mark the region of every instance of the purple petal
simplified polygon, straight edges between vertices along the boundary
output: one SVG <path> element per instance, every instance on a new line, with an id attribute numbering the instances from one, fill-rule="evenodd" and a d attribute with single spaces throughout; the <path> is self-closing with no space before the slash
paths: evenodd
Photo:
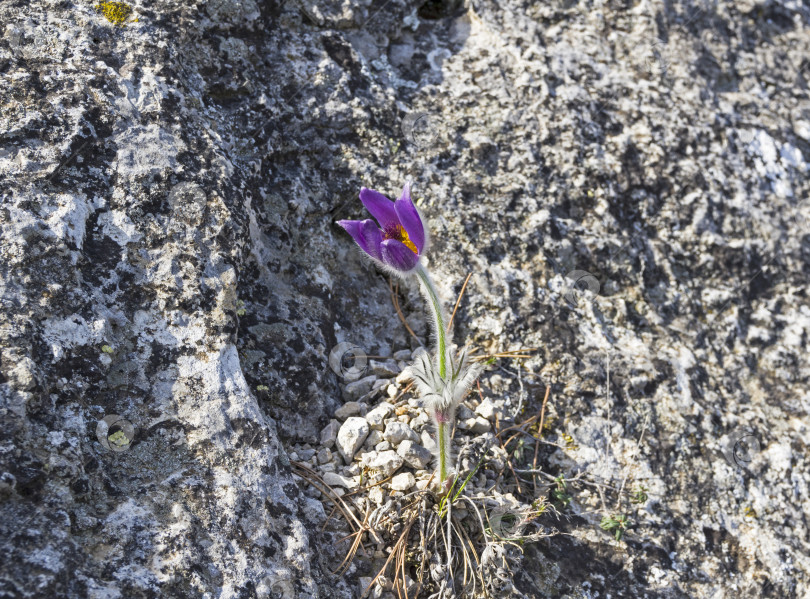
<path id="1" fill-rule="evenodd" d="M 366 208 L 377 221 L 384 231 L 390 224 L 399 224 L 399 220 L 393 202 L 379 192 L 365 187 L 361 189 L 359 197 Z"/>
<path id="2" fill-rule="evenodd" d="M 338 222 L 353 238 L 360 248 L 372 257 L 381 261 L 380 245 L 382 238 L 382 234 L 374 222 L 370 218 L 362 221 L 354 220 L 342 220 Z"/>
<path id="3" fill-rule="evenodd" d="M 418 261 L 418 256 L 402 242 L 393 239 L 389 239 L 382 242 L 380 247 L 383 263 L 401 272 L 408 272 L 414 269 Z"/>
<path id="4" fill-rule="evenodd" d="M 361 232 L 366 245 L 362 248 L 373 257 L 379 260 L 382 259 L 380 247 L 383 240 L 382 237 L 382 233 L 375 222 L 371 219 L 366 219 L 362 221 Z"/>
<path id="5" fill-rule="evenodd" d="M 397 216 L 400 222 L 408 234 L 409 239 L 413 242 L 421 256 L 425 243 L 425 230 L 420 216 L 410 197 L 410 184 L 406 183 L 401 196 L 394 204 Z"/>

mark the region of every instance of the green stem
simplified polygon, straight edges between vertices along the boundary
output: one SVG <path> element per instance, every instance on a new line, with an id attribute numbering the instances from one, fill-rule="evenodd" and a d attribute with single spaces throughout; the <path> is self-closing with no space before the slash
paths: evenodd
<path id="1" fill-rule="evenodd" d="M 446 334 L 443 314 L 440 302 L 435 288 L 426 270 L 420 265 L 416 272 L 420 279 L 424 287 L 432 308 L 432 312 L 435 318 L 435 323 L 438 347 L 437 350 L 439 365 L 439 374 L 444 379 L 446 375 Z"/>
<path id="2" fill-rule="evenodd" d="M 448 446 L 447 431 L 450 424 L 438 422 L 437 427 L 439 454 L 439 485 L 442 490 L 447 477 L 447 466 Z"/>

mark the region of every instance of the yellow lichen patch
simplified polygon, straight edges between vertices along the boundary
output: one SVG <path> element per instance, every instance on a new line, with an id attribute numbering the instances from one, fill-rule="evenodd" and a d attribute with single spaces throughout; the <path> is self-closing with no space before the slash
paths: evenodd
<path id="1" fill-rule="evenodd" d="M 127 4 L 120 2 L 105 1 L 96 5 L 95 8 L 104 15 L 107 20 L 116 25 L 123 26 L 132 12 L 132 8 Z"/>

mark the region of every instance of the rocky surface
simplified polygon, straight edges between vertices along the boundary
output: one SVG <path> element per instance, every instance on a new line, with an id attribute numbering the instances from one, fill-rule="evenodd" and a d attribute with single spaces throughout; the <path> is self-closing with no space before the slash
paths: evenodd
<path id="1" fill-rule="evenodd" d="M 558 527 L 566 533 L 527 546 L 515 593 L 530 597 L 804 597 L 810 593 L 810 488 L 808 475 L 810 207 L 810 8 L 796 0 L 697 3 L 447 0 L 138 2 L 121 11 L 107 4 L 0 0 L 0 434 L 0 597 L 355 597 L 376 573 L 360 558 L 340 580 L 330 575 L 343 558 L 342 546 L 331 554 L 319 531 L 328 516 L 316 494 L 292 474 L 289 456 L 334 470 L 332 482 L 350 489 L 361 459 L 394 475 L 396 487 L 419 486 L 425 422 L 385 439 L 391 411 L 365 423 L 376 444 L 347 460 L 339 434 L 344 421 L 363 419 L 403 385 L 394 372 L 417 345 L 396 314 L 387 280 L 362 259 L 335 220 L 363 215 L 356 195 L 362 184 L 395 194 L 409 176 L 432 233 L 431 269 L 449 305 L 473 271 L 455 320 L 456 336 L 487 351 L 539 347 L 523 364 L 498 359 L 481 379 L 482 394 L 461 412 L 458 437 L 490 438 L 492 428 L 537 413 L 550 386 L 548 438 L 537 463 L 552 475 L 583 476 Z M 425 343 L 427 330 L 416 285 L 403 281 L 395 293 L 413 332 Z M 372 358 L 358 374 L 329 364 L 331 350 L 348 342 Z M 620 541 L 599 527 L 601 519 L 622 512 L 634 521 Z M 624 495 L 644 485 L 648 500 L 634 505 Z"/>

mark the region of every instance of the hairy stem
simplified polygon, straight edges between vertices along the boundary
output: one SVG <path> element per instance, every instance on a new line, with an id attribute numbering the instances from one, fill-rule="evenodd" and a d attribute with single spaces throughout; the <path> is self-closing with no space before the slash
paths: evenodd
<path id="1" fill-rule="evenodd" d="M 435 319 L 435 328 L 437 340 L 437 355 L 439 366 L 439 374 L 444 379 L 446 375 L 446 363 L 447 357 L 445 323 L 442 308 L 435 288 L 425 268 L 420 265 L 416 271 L 424 288 L 427 297 L 432 308 L 431 311 Z"/>
<path id="2" fill-rule="evenodd" d="M 449 423 L 438 422 L 437 425 L 438 443 L 439 463 L 439 482 L 440 486 L 443 486 L 447 478 L 447 463 L 449 455 L 449 437 L 448 433 L 449 429 Z"/>

